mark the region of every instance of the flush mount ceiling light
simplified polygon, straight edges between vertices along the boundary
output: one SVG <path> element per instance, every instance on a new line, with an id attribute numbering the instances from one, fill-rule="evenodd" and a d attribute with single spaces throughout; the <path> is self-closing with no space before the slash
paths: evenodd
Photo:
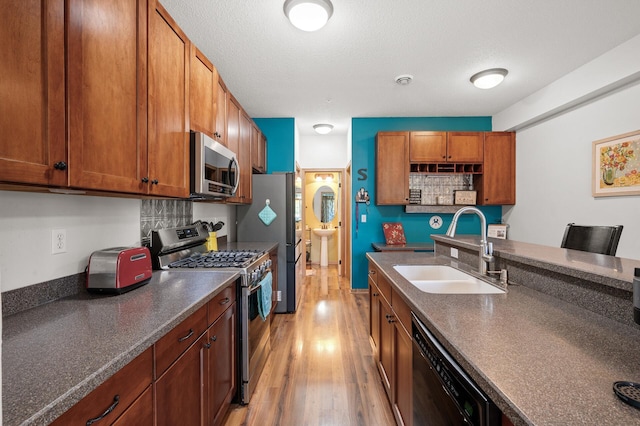
<path id="1" fill-rule="evenodd" d="M 284 4 L 284 13 L 293 25 L 298 29 L 309 32 L 318 30 L 324 26 L 332 15 L 333 11 L 333 7 L 330 0 L 286 0 Z"/>
<path id="2" fill-rule="evenodd" d="M 321 135 L 327 134 L 331 132 L 334 126 L 330 124 L 317 124 L 313 126 L 314 130 L 319 134 L 323 134 Z"/>
<path id="3" fill-rule="evenodd" d="M 334 178 L 333 175 L 334 174 L 328 173 L 330 174 L 315 174 L 315 181 L 320 182 L 324 181 L 327 182 L 332 182 Z"/>
<path id="4" fill-rule="evenodd" d="M 476 73 L 469 80 L 477 87 L 483 89 L 489 89 L 494 87 L 501 83 L 504 79 L 507 74 L 508 74 L 508 70 L 501 68 L 494 68 L 486 70 Z"/>
<path id="5" fill-rule="evenodd" d="M 405 74 L 395 77 L 395 82 L 399 85 L 403 86 L 407 85 L 411 83 L 413 79 L 413 76 L 408 74 Z"/>

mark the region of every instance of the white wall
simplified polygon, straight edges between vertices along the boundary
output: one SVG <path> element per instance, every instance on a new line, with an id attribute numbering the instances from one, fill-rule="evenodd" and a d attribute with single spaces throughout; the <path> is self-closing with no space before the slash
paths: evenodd
<path id="1" fill-rule="evenodd" d="M 219 203 L 213 203 L 193 202 L 193 220 L 202 220 L 216 223 L 217 221 L 221 221 L 225 224 L 221 230 L 216 233 L 217 237 L 227 236 L 228 241 L 236 241 L 236 207 Z"/>
<path id="2" fill-rule="evenodd" d="M 117 246 L 135 245 L 140 243 L 140 200 L 105 197 L 0 191 L 0 271 L 2 275 L 2 292 L 78 273 L 84 271 L 91 253 L 96 250 Z M 66 229 L 67 237 L 67 253 L 51 255 L 51 231 L 58 228 Z"/>
<path id="3" fill-rule="evenodd" d="M 348 144 L 347 136 L 343 135 L 333 135 L 329 134 L 325 135 L 301 136 L 299 144 L 300 151 L 299 160 L 300 167 L 304 169 L 343 168 L 347 166 L 349 161 Z"/>
<path id="4" fill-rule="evenodd" d="M 504 217 L 509 226 L 509 239 L 559 247 L 567 223 L 602 225 L 625 225 L 616 255 L 620 257 L 640 259 L 640 221 L 637 216 L 640 211 L 640 196 L 610 197 L 594 198 L 591 193 L 592 165 L 592 142 L 598 140 L 640 129 L 638 102 L 640 98 L 640 80 L 630 80 L 628 76 L 640 76 L 640 60 L 628 61 L 629 45 L 635 46 L 635 53 L 640 50 L 640 36 L 595 60 L 494 117 L 494 130 L 525 127 L 516 135 L 516 206 L 504 208 Z M 575 103 L 566 93 L 572 93 L 578 96 Z M 604 87 L 594 86 L 594 82 L 607 82 Z M 548 115 L 541 105 L 551 108 Z"/>

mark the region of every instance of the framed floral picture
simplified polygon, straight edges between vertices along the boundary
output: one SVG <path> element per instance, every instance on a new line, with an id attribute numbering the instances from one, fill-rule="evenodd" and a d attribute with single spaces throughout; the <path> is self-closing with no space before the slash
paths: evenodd
<path id="1" fill-rule="evenodd" d="M 592 195 L 596 197 L 633 195 L 640 195 L 640 130 L 593 142 Z"/>

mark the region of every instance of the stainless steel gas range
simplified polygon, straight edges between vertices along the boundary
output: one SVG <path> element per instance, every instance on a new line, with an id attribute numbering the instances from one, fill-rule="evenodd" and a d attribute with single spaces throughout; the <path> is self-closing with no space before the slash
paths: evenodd
<path id="1" fill-rule="evenodd" d="M 238 298 L 241 302 L 239 308 L 239 364 L 240 368 L 238 401 L 242 404 L 248 404 L 271 350 L 270 333 L 270 319 L 264 320 L 257 314 L 258 290 L 272 263 L 268 253 L 260 250 L 227 250 L 207 251 L 206 242 L 209 235 L 204 225 L 197 223 L 189 226 L 164 229 L 152 232 L 151 251 L 154 269 L 186 269 L 207 272 L 219 270 L 239 272 L 241 285 L 238 290 Z"/>

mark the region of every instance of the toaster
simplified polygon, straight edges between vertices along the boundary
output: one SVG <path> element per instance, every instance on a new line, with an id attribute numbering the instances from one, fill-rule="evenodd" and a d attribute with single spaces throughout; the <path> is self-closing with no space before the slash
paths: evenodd
<path id="1" fill-rule="evenodd" d="M 148 247 L 115 247 L 92 252 L 86 271 L 86 287 L 89 292 L 120 294 L 132 290 L 149 282 L 152 275 L 151 256 Z"/>

